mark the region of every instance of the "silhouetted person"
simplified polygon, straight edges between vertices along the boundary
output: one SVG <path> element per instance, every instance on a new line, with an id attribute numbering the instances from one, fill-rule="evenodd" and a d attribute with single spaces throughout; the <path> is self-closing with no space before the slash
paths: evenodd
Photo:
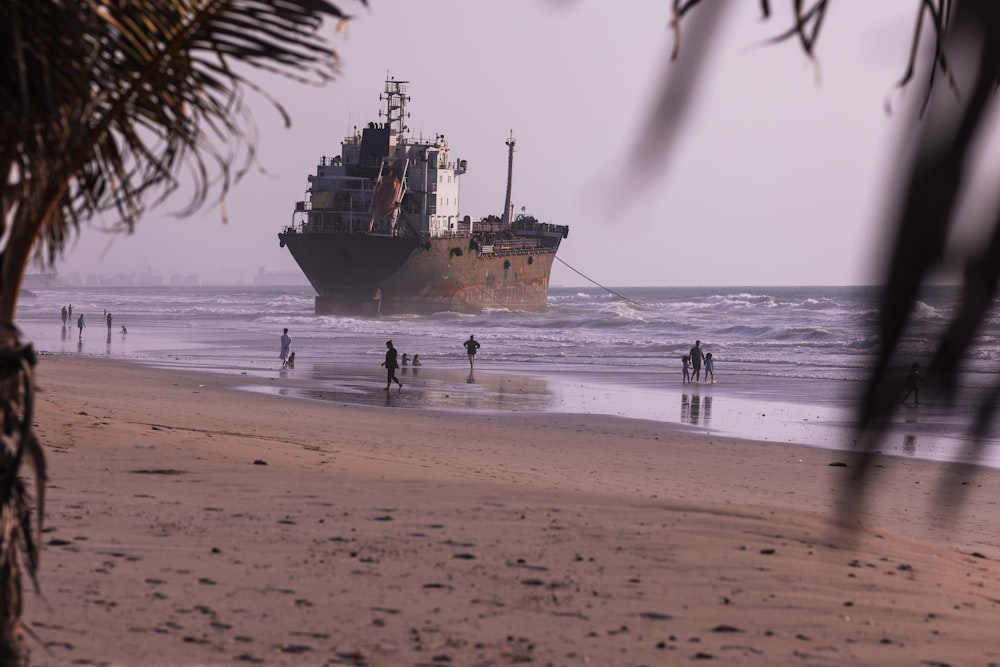
<path id="1" fill-rule="evenodd" d="M 690 368 L 690 358 L 688 355 L 684 355 L 681 357 L 682 363 L 682 377 L 683 383 L 688 383 L 691 381 Z"/>
<path id="2" fill-rule="evenodd" d="M 463 345 L 467 352 L 470 365 L 470 370 L 474 368 L 475 357 L 480 345 L 475 339 L 473 335 L 470 335 L 469 339 L 463 343 Z"/>
<path id="3" fill-rule="evenodd" d="M 112 328 L 112 315 L 109 311 L 106 315 L 106 319 L 108 334 L 110 335 Z"/>
<path id="4" fill-rule="evenodd" d="M 61 315 L 62 323 L 64 327 L 67 325 L 68 317 L 68 312 L 66 306 L 63 306 L 61 310 Z"/>
<path id="5" fill-rule="evenodd" d="M 704 360 L 704 353 L 700 345 L 700 340 L 696 340 L 695 346 L 691 348 L 689 354 L 692 367 L 691 376 L 695 382 L 700 382 L 702 361 Z"/>
<path id="6" fill-rule="evenodd" d="M 78 319 L 77 325 L 79 330 L 79 338 L 82 339 L 82 332 L 85 327 L 84 316 L 85 315 L 81 314 Z"/>
<path id="7" fill-rule="evenodd" d="M 387 369 L 387 384 L 385 389 L 389 390 L 392 382 L 396 382 L 400 389 L 402 386 L 401 382 L 396 378 L 395 371 L 398 367 L 397 356 L 397 352 L 393 345 L 391 340 L 386 342 L 387 351 L 385 356 L 385 360 L 381 365 Z"/>

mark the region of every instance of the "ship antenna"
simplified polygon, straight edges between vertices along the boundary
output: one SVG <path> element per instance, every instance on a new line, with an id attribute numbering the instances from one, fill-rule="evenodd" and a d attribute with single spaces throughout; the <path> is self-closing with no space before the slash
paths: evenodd
<path id="1" fill-rule="evenodd" d="M 502 224 L 506 226 L 510 225 L 512 216 L 511 214 L 512 176 L 512 172 L 513 158 L 515 143 L 511 130 L 508 140 L 506 142 L 508 149 L 508 166 L 507 179 L 506 196 L 504 210 L 502 218 Z"/>
<path id="2" fill-rule="evenodd" d="M 386 109 L 384 113 L 387 121 L 386 126 L 392 130 L 395 123 L 397 136 L 402 136 L 404 130 L 408 129 L 404 123 L 409 115 L 406 111 L 406 104 L 410 99 L 406 92 L 407 81 L 398 81 L 387 76 L 384 92 L 380 96 L 380 101 L 386 101 Z"/>

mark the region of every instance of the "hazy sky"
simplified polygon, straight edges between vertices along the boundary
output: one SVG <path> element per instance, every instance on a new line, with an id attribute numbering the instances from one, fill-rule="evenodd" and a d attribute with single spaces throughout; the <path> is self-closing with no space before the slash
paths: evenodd
<path id="1" fill-rule="evenodd" d="M 284 130 L 278 116 L 262 101 L 254 102 L 260 134 L 259 161 L 266 173 L 250 173 L 227 197 L 228 224 L 213 207 L 182 221 L 170 215 L 182 202 L 152 210 L 132 236 L 110 236 L 87 227 L 57 269 L 62 273 L 199 273 L 207 281 L 251 280 L 258 269 L 297 270 L 278 238 L 320 157 L 339 155 L 340 139 L 377 117 L 385 76 L 409 81 L 411 132 L 429 137 L 444 133 L 455 156 L 470 163 L 461 185 L 461 212 L 476 218 L 503 210 L 507 135 L 512 130 L 517 141 L 512 199 L 542 220 L 571 226 L 558 257 L 604 285 L 808 285 L 869 284 L 879 279 L 875 266 L 896 142 L 919 86 L 899 94 L 894 85 L 904 71 L 917 0 L 846 1 L 831 6 L 818 47 L 818 67 L 807 61 L 796 41 L 763 45 L 791 24 L 783 1 L 771 21 L 762 21 L 755 2 L 733 2 L 668 172 L 643 196 L 619 187 L 658 85 L 670 68 L 669 3 L 573 0 L 371 0 L 371 10 L 343 1 L 358 16 L 334 42 L 342 58 L 342 77 L 322 89 L 282 82 L 268 86 L 292 114 L 293 128 Z M 551 277 L 554 285 L 583 285 L 587 282 L 558 262 Z M 884 113 L 889 100 L 896 113 Z"/>

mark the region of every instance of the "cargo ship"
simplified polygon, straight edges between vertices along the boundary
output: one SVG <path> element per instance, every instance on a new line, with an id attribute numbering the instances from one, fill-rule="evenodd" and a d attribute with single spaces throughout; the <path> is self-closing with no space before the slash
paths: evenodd
<path id="1" fill-rule="evenodd" d="M 501 215 L 489 215 L 475 220 L 459 211 L 459 179 L 467 172 L 467 160 L 454 159 L 443 134 L 427 140 L 411 138 L 407 131 L 408 82 L 388 78 L 379 99 L 386 104 L 377 121 L 343 139 L 340 156 L 322 158 L 309 180 L 305 199 L 296 203 L 290 223 L 278 234 L 281 247 L 287 248 L 316 292 L 315 314 L 324 315 L 426 314 L 436 312 L 480 313 L 486 307 L 534 311 L 545 310 L 551 268 L 561 242 L 568 234 L 568 226 L 544 223 L 525 213 L 513 215 L 511 200 L 514 145 L 513 134 L 506 141 L 508 162 L 505 206 Z"/>

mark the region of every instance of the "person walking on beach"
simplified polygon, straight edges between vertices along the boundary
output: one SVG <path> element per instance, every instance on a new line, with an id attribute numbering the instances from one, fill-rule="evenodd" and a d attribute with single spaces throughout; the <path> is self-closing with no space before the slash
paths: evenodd
<path id="1" fill-rule="evenodd" d="M 82 339 L 82 332 L 85 327 L 84 316 L 83 314 L 80 314 L 77 324 L 79 331 L 79 338 Z"/>
<path id="2" fill-rule="evenodd" d="M 385 360 L 381 365 L 387 369 L 387 384 L 385 389 L 389 390 L 392 382 L 396 382 L 400 389 L 402 388 L 401 382 L 396 378 L 395 371 L 398 367 L 397 356 L 397 352 L 391 340 L 386 342 L 387 351 L 385 355 Z"/>
<path id="3" fill-rule="evenodd" d="M 704 357 L 704 353 L 700 345 L 700 340 L 696 340 L 694 347 L 692 347 L 689 353 L 692 369 L 691 376 L 695 382 L 700 382 L 701 374 L 701 368 Z"/>
<path id="4" fill-rule="evenodd" d="M 467 352 L 471 371 L 474 367 L 475 357 L 480 345 L 474 338 L 474 336 L 470 335 L 469 339 L 463 343 L 463 345 Z"/>
<path id="5" fill-rule="evenodd" d="M 289 354 L 292 340 L 288 334 L 288 329 L 284 327 L 283 333 L 280 338 L 280 350 L 279 357 L 282 361 L 282 368 L 287 367 L 287 361 Z"/>
<path id="6" fill-rule="evenodd" d="M 911 367 L 905 380 L 905 385 L 906 391 L 901 403 L 905 404 L 911 393 L 914 394 L 914 405 L 919 405 L 919 386 L 921 379 L 919 367 L 918 363 L 914 362 Z"/>
<path id="7" fill-rule="evenodd" d="M 63 306 L 61 312 L 61 317 L 63 326 L 64 328 L 67 324 L 68 316 L 68 312 L 66 306 Z"/>
<path id="8" fill-rule="evenodd" d="M 690 383 L 691 379 L 690 372 L 690 358 L 687 354 L 681 357 L 682 363 L 683 379 L 683 383 Z"/>
<path id="9" fill-rule="evenodd" d="M 715 383 L 714 378 L 714 362 L 712 353 L 706 353 L 704 363 L 705 378 L 706 382 Z"/>

